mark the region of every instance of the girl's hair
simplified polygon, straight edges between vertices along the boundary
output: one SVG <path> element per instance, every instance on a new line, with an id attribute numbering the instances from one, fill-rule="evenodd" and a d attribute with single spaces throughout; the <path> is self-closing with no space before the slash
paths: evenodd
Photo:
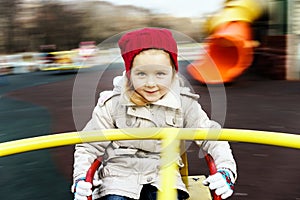
<path id="1" fill-rule="evenodd" d="M 132 77 L 130 76 L 126 76 L 125 89 L 125 95 L 135 104 L 139 106 L 144 106 L 150 103 L 150 102 L 138 93 L 135 90 L 131 81 L 128 77 Z M 140 52 L 143 53 L 146 51 L 147 51 L 147 53 L 154 55 L 162 53 L 162 52 L 166 53 L 168 53 L 163 50 L 159 49 L 150 49 Z M 170 56 L 169 54 L 170 59 L 170 63 L 172 66 L 172 71 L 173 77 L 172 76 L 173 80 L 177 72 L 175 68 L 175 66 L 172 61 Z M 129 72 L 130 74 L 130 71 Z"/>

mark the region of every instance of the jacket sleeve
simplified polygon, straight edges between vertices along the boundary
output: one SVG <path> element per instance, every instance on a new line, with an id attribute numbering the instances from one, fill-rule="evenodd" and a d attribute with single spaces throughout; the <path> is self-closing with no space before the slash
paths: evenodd
<path id="1" fill-rule="evenodd" d="M 106 147 L 110 142 L 96 142 L 92 143 L 83 143 L 75 145 L 74 160 L 73 180 L 76 181 L 77 179 L 85 177 L 86 173 L 88 169 L 96 158 L 103 155 Z M 104 104 L 100 97 L 97 104 L 92 113 L 92 117 L 85 127 L 84 127 L 83 131 L 89 131 L 105 129 L 110 129 L 114 128 L 114 124 L 113 120 L 111 116 L 112 105 L 112 101 L 107 100 Z M 101 134 L 101 132 L 98 133 Z"/>
<path id="2" fill-rule="evenodd" d="M 226 168 L 232 171 L 236 180 L 237 174 L 236 163 L 231 150 L 229 143 L 226 141 L 210 141 L 204 140 L 206 141 L 196 141 L 196 144 L 201 147 L 201 148 L 212 156 L 215 162 L 217 169 Z M 185 110 L 185 117 L 184 115 L 185 121 L 185 128 L 204 128 L 221 129 L 221 126 L 216 122 L 210 119 L 201 107 L 201 105 L 194 99 L 190 98 L 187 102 Z"/>

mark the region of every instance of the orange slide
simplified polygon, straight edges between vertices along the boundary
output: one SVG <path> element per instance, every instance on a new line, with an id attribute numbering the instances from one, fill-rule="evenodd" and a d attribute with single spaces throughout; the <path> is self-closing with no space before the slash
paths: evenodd
<path id="1" fill-rule="evenodd" d="M 231 82 L 240 75 L 251 65 L 253 58 L 253 47 L 257 46 L 257 42 L 252 41 L 252 35 L 251 22 L 257 18 L 262 13 L 262 5 L 256 0 L 234 0 L 230 1 L 226 1 L 224 9 L 219 13 L 208 20 L 207 24 L 211 35 L 206 39 L 207 43 L 205 55 L 187 66 L 187 70 L 193 78 L 203 83 L 210 84 L 217 84 Z"/>

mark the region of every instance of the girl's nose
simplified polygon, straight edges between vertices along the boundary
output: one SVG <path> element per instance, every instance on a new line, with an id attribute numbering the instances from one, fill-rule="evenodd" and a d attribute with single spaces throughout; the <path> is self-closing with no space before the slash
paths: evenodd
<path id="1" fill-rule="evenodd" d="M 153 87 L 157 84 L 156 83 L 153 77 L 149 77 L 146 82 L 145 85 L 147 87 Z"/>

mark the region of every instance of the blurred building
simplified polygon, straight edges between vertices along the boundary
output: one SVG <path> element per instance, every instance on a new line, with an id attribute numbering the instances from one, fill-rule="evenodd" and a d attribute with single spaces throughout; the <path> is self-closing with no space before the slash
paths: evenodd
<path id="1" fill-rule="evenodd" d="M 287 18 L 288 20 L 287 28 L 288 40 L 288 50 L 287 71 L 287 79 L 291 79 L 292 80 L 294 79 L 299 80 L 300 78 L 300 0 L 289 0 L 286 9 L 288 12 Z"/>
<path id="2" fill-rule="evenodd" d="M 300 80 L 300 0 L 267 0 L 267 12 L 258 20 L 253 24 L 256 39 L 260 42 L 260 46 L 255 50 L 255 59 L 253 65 L 254 72 L 273 79 Z"/>

